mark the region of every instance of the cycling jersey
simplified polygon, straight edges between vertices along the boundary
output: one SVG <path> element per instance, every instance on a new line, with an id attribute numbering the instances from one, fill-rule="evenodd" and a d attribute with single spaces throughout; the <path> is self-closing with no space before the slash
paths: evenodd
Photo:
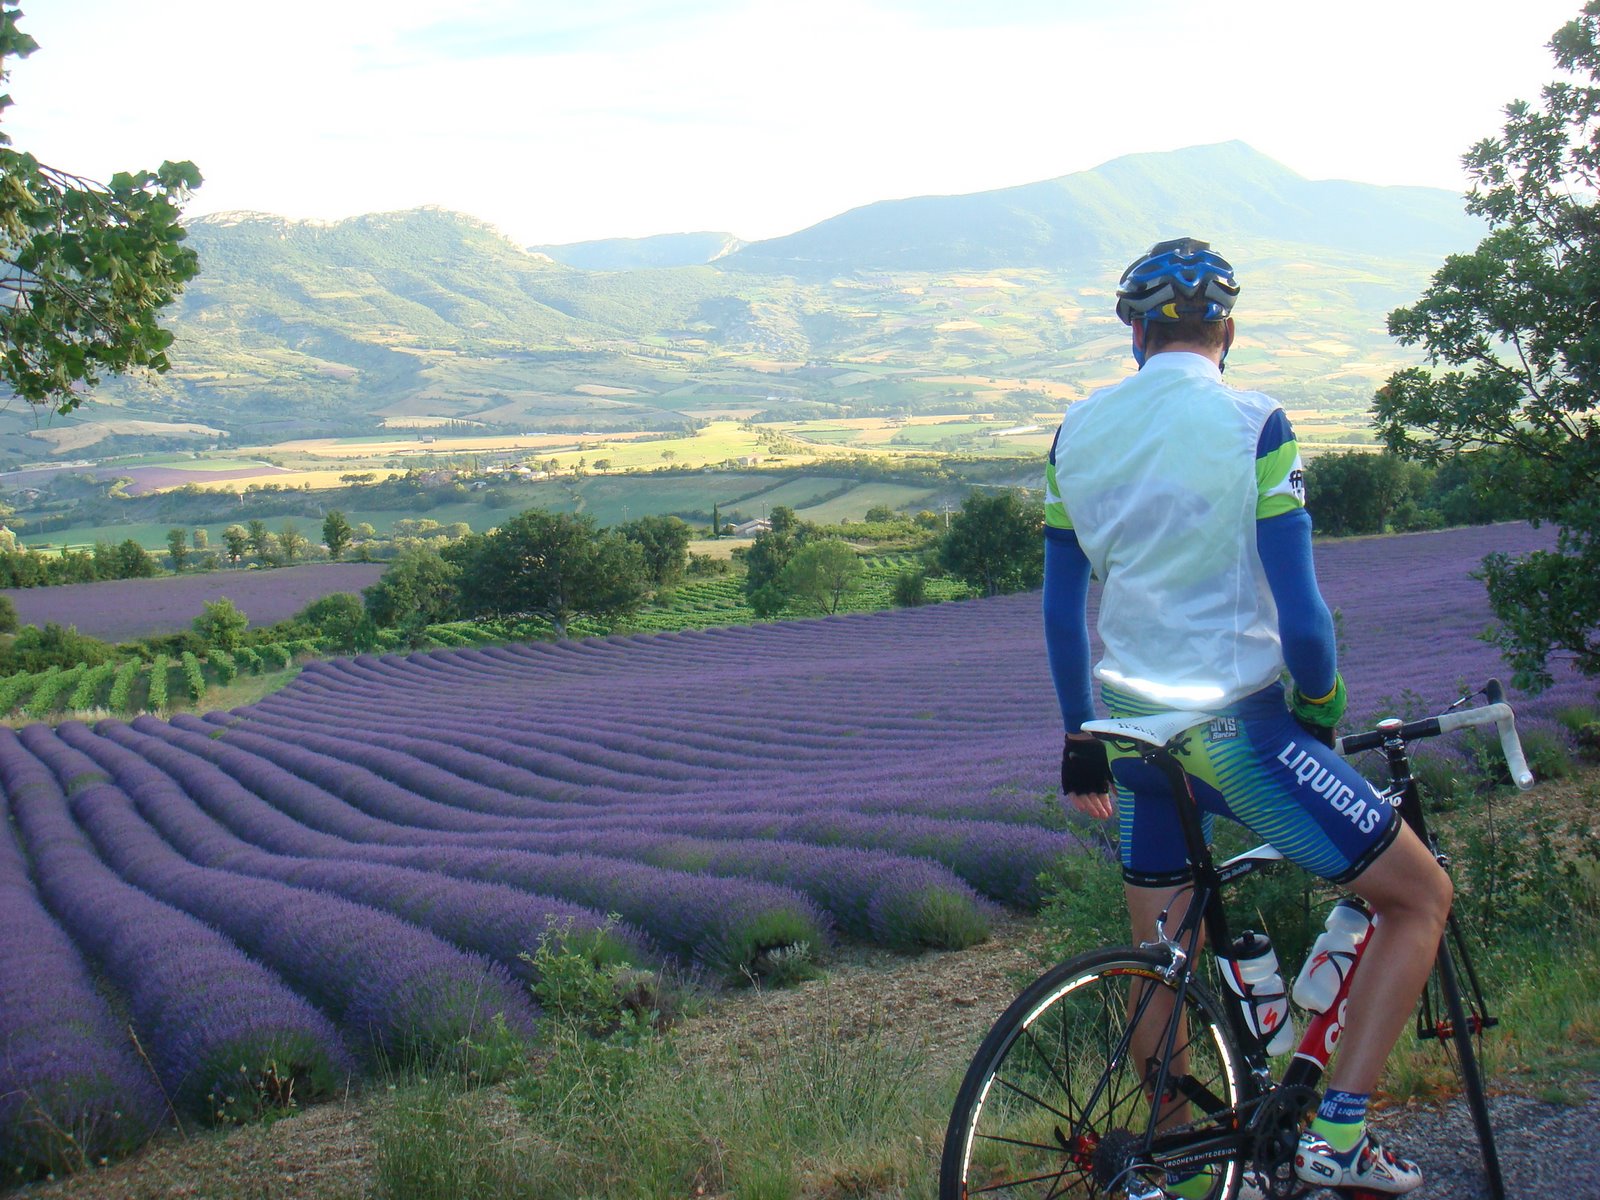
<path id="1" fill-rule="evenodd" d="M 1186 746 L 1181 758 L 1203 811 L 1239 820 L 1311 872 L 1341 883 L 1357 876 L 1392 842 L 1398 817 L 1356 770 L 1301 729 L 1286 707 L 1280 677 L 1287 668 L 1310 695 L 1331 691 L 1335 675 L 1332 620 L 1316 586 L 1298 446 L 1282 408 L 1264 394 L 1230 390 L 1209 358 L 1186 352 L 1152 354 L 1138 374 L 1075 405 L 1064 416 L 1046 470 L 1046 558 L 1044 603 L 1048 649 L 1066 728 L 1074 732 L 1093 714 L 1085 607 L 1091 568 L 1103 583 L 1098 627 L 1105 653 L 1094 669 L 1104 706 L 1116 718 L 1186 707 L 1216 714 L 1218 721 Z M 1187 878 L 1189 869 L 1168 783 L 1135 756 L 1114 753 L 1124 877 L 1137 886 L 1163 886 Z"/>
<path id="2" fill-rule="evenodd" d="M 1169 352 L 1151 356 L 1137 374 L 1069 408 L 1058 431 L 1046 471 L 1046 535 L 1072 531 L 1103 587 L 1098 628 L 1105 652 L 1094 673 L 1101 681 L 1172 708 L 1227 705 L 1274 682 L 1284 669 L 1276 605 L 1256 545 L 1255 521 L 1303 507 L 1303 477 L 1297 445 L 1281 407 L 1266 395 L 1227 388 L 1215 363 L 1197 353 Z"/>

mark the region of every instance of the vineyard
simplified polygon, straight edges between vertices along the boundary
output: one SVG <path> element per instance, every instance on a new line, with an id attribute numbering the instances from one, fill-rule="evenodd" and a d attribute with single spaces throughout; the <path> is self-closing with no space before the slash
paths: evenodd
<path id="1" fill-rule="evenodd" d="M 537 1018 L 526 951 L 557 921 L 602 961 L 682 965 L 715 983 L 762 979 L 784 962 L 825 957 L 840 938 L 908 951 L 981 941 L 998 907 L 1034 907 L 1041 870 L 1064 854 L 1105 855 L 1103 843 L 1068 830 L 1055 794 L 1060 722 L 1041 644 L 1037 594 L 822 619 L 310 661 L 287 687 L 235 712 L 0 729 L 0 1051 L 0 1164 L 22 1175 L 130 1147 L 177 1114 L 187 1122 L 242 1120 L 328 1095 L 384 1063 L 458 1059 L 489 1039 L 530 1036 Z M 1354 710 L 1453 698 L 1457 682 L 1494 673 L 1495 651 L 1473 637 L 1485 622 L 1483 594 L 1467 575 L 1488 548 L 1521 549 L 1537 533 L 1509 527 L 1340 544 L 1322 556 L 1328 595 L 1339 609 Z M 159 689 L 193 689 L 221 664 L 188 657 L 135 670 L 47 673 L 9 699 L 39 709 L 116 689 L 154 704 Z M 1547 696 L 1517 701 L 1532 739 L 1561 704 L 1592 700 L 1592 687 L 1567 677 Z M 1374 587 L 1398 549 L 1405 551 L 1406 587 Z M 709 609 L 725 591 L 685 589 Z"/>

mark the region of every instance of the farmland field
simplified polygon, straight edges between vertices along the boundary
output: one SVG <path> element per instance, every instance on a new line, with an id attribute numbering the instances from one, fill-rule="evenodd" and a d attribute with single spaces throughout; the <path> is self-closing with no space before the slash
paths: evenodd
<path id="1" fill-rule="evenodd" d="M 965 945 L 982 936 L 997 906 L 1032 907 L 1040 869 L 1058 855 L 1104 853 L 1063 828 L 1055 789 L 1060 727 L 1041 642 L 1037 593 L 821 620 L 311 663 L 288 688 L 232 713 L 0 730 L 0 886 L 8 897 L 0 991 L 0 1043 L 30 1048 L 1 1067 L 0 1158 L 22 1165 L 50 1160 L 44 1117 L 91 1147 L 117 1150 L 162 1120 L 161 1099 L 120 1031 L 130 1022 L 165 1094 L 180 1110 L 201 1115 L 220 1093 L 254 1095 L 291 1075 L 303 1101 L 337 1091 L 345 1077 L 397 1056 L 450 1055 L 500 1013 L 513 1033 L 531 1028 L 526 951 L 550 919 L 570 920 L 618 957 L 693 962 L 714 977 L 760 976 L 778 956 L 823 954 L 839 938 L 897 948 Z M 1474 639 L 1488 612 L 1470 572 L 1483 552 L 1547 544 L 1549 536 L 1516 525 L 1331 544 L 1318 549 L 1328 598 L 1341 612 L 1353 712 L 1370 715 L 1414 694 L 1435 707 L 1497 669 L 1495 651 Z M 1566 679 L 1521 712 L 1531 728 L 1559 704 L 1592 699 L 1592 686 Z"/>
<path id="2" fill-rule="evenodd" d="M 766 515 L 774 504 L 790 504 L 804 519 L 826 521 L 859 519 L 874 504 L 918 508 L 932 493 L 927 486 L 875 483 L 851 484 L 851 480 L 834 474 L 796 475 L 790 473 L 653 471 L 495 484 L 464 499 L 419 510 L 415 506 L 381 507 L 357 487 L 338 506 L 352 525 L 369 522 L 379 535 L 388 535 L 397 520 L 427 518 L 445 526 L 462 521 L 482 533 L 532 506 L 560 512 L 582 511 L 606 526 L 647 515 L 676 514 L 695 524 L 709 524 L 714 504 L 720 504 L 723 517 L 747 519 Z M 26 547 L 90 549 L 100 540 L 115 544 L 130 538 L 149 549 L 164 552 L 171 527 L 205 528 L 212 548 L 224 545 L 223 532 L 234 520 L 183 522 L 169 520 L 74 525 L 22 538 Z M 309 537 L 319 532 L 320 514 L 288 517 Z M 267 522 L 275 533 L 285 518 L 276 515 Z"/>

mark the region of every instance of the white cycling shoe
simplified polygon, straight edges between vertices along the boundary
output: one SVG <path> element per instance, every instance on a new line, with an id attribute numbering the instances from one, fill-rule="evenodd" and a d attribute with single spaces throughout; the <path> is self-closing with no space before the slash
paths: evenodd
<path id="1" fill-rule="evenodd" d="M 1399 1157 L 1382 1147 L 1367 1132 L 1350 1152 L 1342 1154 L 1336 1151 L 1321 1137 L 1307 1131 L 1301 1138 L 1295 1160 L 1296 1175 L 1303 1182 L 1326 1188 L 1357 1188 L 1397 1195 L 1408 1193 L 1421 1185 L 1424 1176 L 1416 1163 Z"/>

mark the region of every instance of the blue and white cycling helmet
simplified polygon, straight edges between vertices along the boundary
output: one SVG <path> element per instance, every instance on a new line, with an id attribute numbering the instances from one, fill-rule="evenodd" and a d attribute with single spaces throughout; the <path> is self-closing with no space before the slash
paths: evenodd
<path id="1" fill-rule="evenodd" d="M 1175 322 L 1189 315 L 1210 322 L 1226 320 L 1239 291 L 1230 263 L 1211 250 L 1207 242 L 1187 237 L 1158 243 L 1125 270 L 1118 285 L 1116 312 L 1124 324 L 1131 325 L 1136 321 Z"/>

